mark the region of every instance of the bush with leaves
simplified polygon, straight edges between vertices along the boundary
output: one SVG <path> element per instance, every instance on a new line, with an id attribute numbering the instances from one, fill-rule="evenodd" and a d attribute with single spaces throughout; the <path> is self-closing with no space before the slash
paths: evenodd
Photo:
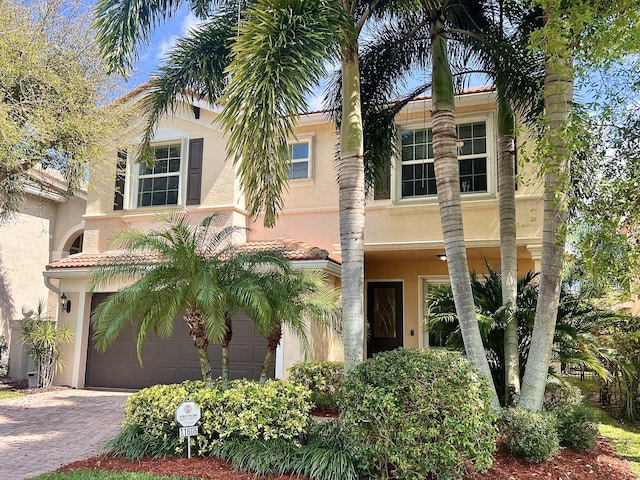
<path id="1" fill-rule="evenodd" d="M 546 411 L 534 412 L 518 408 L 510 408 L 505 410 L 500 422 L 500 429 L 506 445 L 513 454 L 524 459 L 529 462 L 537 462 L 550 459 L 559 449 L 559 441 L 556 429 L 556 416 Z"/>
<path id="2" fill-rule="evenodd" d="M 398 349 L 378 354 L 359 364 L 345 380 L 340 422 L 350 443 L 348 448 L 359 461 L 360 468 L 373 476 L 385 478 L 422 479 L 434 476 L 441 479 L 460 478 L 471 470 L 483 471 L 490 467 L 495 446 L 496 432 L 488 387 L 473 365 L 457 353 L 432 350 Z"/>
<path id="3" fill-rule="evenodd" d="M 209 454 L 225 459 L 238 469 L 252 472 L 258 475 L 280 475 L 285 474 L 298 475 L 316 480 L 356 480 L 364 476 L 359 470 L 355 459 L 349 450 L 349 442 L 344 431 L 336 421 L 312 423 L 307 435 L 295 442 L 282 439 L 277 439 L 268 441 L 238 437 L 228 439 L 215 445 Z"/>
<path id="4" fill-rule="evenodd" d="M 311 399 L 316 408 L 324 410 L 337 410 L 338 404 L 344 381 L 344 364 L 341 362 L 319 361 L 320 362 L 298 362 L 289 368 L 289 380 L 294 383 L 307 387 L 311 392 Z"/>
<path id="5" fill-rule="evenodd" d="M 580 388 L 566 383 L 547 383 L 544 394 L 543 405 L 544 410 L 551 411 L 561 408 L 573 407 L 581 404 L 584 398 Z"/>
<path id="6" fill-rule="evenodd" d="M 6 341 L 4 336 L 0 334 L 0 377 L 8 375 L 9 346 Z"/>
<path id="7" fill-rule="evenodd" d="M 64 364 L 61 358 L 61 345 L 66 342 L 70 342 L 73 337 L 72 331 L 66 326 L 59 326 L 52 317 L 47 315 L 44 301 L 40 300 L 37 305 L 35 311 L 31 317 L 20 321 L 21 337 L 20 341 L 26 346 L 28 356 L 33 360 L 36 366 L 38 387 L 50 387 L 53 383 L 54 374 L 58 372 L 63 368 Z"/>
<path id="8" fill-rule="evenodd" d="M 581 404 L 571 406 L 561 407 L 553 411 L 556 416 L 556 430 L 561 445 L 578 452 L 595 448 L 597 444 L 598 429 L 597 424 L 597 416 L 593 409 Z"/>
<path id="9" fill-rule="evenodd" d="M 170 385 L 158 385 L 141 390 L 128 398 L 125 409 L 125 422 L 119 435 L 106 446 L 116 455 L 137 459 L 146 456 L 182 455 L 187 449 L 186 438 L 178 438 L 178 425 L 175 419 L 175 412 L 180 403 L 189 400 L 195 401 L 201 409 L 199 435 L 191 439 L 199 454 L 206 455 L 220 442 L 236 438 L 243 438 L 268 442 L 277 439 L 293 441 L 305 434 L 311 420 L 309 414 L 311 408 L 310 393 L 307 388 L 278 380 L 270 380 L 263 386 L 244 380 L 232 381 L 228 390 L 223 390 L 219 379 L 209 388 L 202 382 L 191 381 Z"/>

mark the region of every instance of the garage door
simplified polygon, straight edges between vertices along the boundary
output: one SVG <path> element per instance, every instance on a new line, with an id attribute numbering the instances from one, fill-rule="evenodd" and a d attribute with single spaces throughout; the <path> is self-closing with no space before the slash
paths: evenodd
<path id="1" fill-rule="evenodd" d="M 131 326 L 126 327 L 106 352 L 100 353 L 93 346 L 91 328 L 87 357 L 87 365 L 85 383 L 86 387 L 98 387 L 136 389 L 160 383 L 164 384 L 201 379 L 201 372 L 197 356 L 197 352 L 189 335 L 187 327 L 181 316 L 176 319 L 173 336 L 165 339 L 150 334 L 142 348 L 142 367 L 137 359 L 135 329 Z M 244 315 L 236 315 L 233 319 L 233 335 L 230 347 L 230 377 L 259 379 L 266 350 L 266 339 L 257 332 L 249 318 Z M 221 374 L 221 348 L 217 345 L 209 345 L 209 351 L 214 377 Z M 108 294 L 93 294 L 92 310 L 106 298 Z M 274 368 L 272 364 L 270 376 L 274 377 Z"/>

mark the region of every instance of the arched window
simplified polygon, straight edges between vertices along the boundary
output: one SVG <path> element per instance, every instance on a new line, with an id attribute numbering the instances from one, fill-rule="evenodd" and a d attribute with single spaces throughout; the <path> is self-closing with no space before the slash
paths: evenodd
<path id="1" fill-rule="evenodd" d="M 74 240 L 71 245 L 69 249 L 69 254 L 71 255 L 75 254 L 80 253 L 82 252 L 83 240 L 83 233 L 80 233 Z"/>

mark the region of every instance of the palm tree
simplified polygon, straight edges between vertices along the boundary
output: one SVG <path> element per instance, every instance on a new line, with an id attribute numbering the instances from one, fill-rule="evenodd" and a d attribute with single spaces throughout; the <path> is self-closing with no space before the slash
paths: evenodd
<path id="1" fill-rule="evenodd" d="M 517 285 L 518 293 L 515 308 L 505 308 L 502 297 L 502 276 L 488 265 L 488 274 L 481 279 L 475 274 L 471 275 L 477 318 L 496 386 L 509 386 L 503 382 L 509 367 L 503 337 L 510 315 L 515 315 L 519 327 L 518 331 L 519 353 L 518 362 L 522 372 L 531 354 L 531 342 L 539 285 L 534 282 L 538 274 L 529 272 L 519 279 Z M 620 315 L 595 307 L 584 292 L 575 293 L 571 291 L 568 284 L 564 282 L 560 298 L 553 344 L 555 353 L 560 363 L 594 370 L 605 380 L 611 376 L 605 366 L 616 359 L 615 352 L 603 345 L 593 333 L 600 331 L 614 321 L 621 319 Z M 430 289 L 428 301 L 429 307 L 428 329 L 445 339 L 447 349 L 464 350 L 450 286 L 439 286 Z M 505 396 L 506 401 L 513 400 Z"/>
<path id="2" fill-rule="evenodd" d="M 254 0 L 243 2 L 194 1 L 188 2 L 195 13 L 206 20 L 202 28 L 192 35 L 193 42 L 181 41 L 169 60 L 182 62 L 166 68 L 165 73 L 173 72 L 154 84 L 148 102 L 151 132 L 160 115 L 175 108 L 177 92 L 198 97 L 207 94 L 210 100 L 218 99 L 223 87 L 225 92 L 220 120 L 230 135 L 228 150 L 238 166 L 242 186 L 248 197 L 248 209 L 253 214 L 264 212 L 265 225 L 273 225 L 282 203 L 282 192 L 287 180 L 288 153 L 287 139 L 294 136 L 295 116 L 306 108 L 305 97 L 325 73 L 327 62 L 340 62 L 342 66 L 343 109 L 340 125 L 340 158 L 337 164 L 341 237 L 345 362 L 347 372 L 363 359 L 364 331 L 364 220 L 365 184 L 363 157 L 363 131 L 360 101 L 358 39 L 367 22 L 384 15 L 391 8 L 403 3 L 380 0 L 322 0 L 305 2 L 294 0 Z M 101 0 L 96 7 L 97 26 L 103 55 L 112 69 L 125 73 L 135 56 L 137 41 L 147 42 L 153 28 L 172 15 L 183 2 L 160 2 Z M 237 8 L 239 22 L 231 35 L 222 34 L 231 17 L 227 14 L 231 5 Z M 223 5 L 221 13 L 212 12 L 211 6 Z"/>
<path id="3" fill-rule="evenodd" d="M 207 348 L 210 342 L 220 342 L 223 348 L 223 381 L 228 382 L 228 345 L 231 335 L 231 315 L 240 309 L 255 317 L 269 314 L 269 305 L 257 281 L 259 271 L 270 264 L 282 267 L 287 261 L 276 253 L 237 253 L 230 244 L 233 235 L 238 231 L 237 227 L 214 228 L 216 217 L 211 215 L 198 224 L 190 223 L 186 212 L 170 212 L 158 215 L 157 219 L 164 227 L 146 232 L 138 229 L 126 230 L 117 233 L 111 242 L 124 248 L 122 254 L 110 256 L 108 260 L 94 268 L 91 273 L 92 289 L 124 280 L 133 280 L 130 285 L 119 290 L 99 305 L 93 313 L 92 320 L 95 327 L 94 342 L 99 350 L 105 351 L 128 323 L 137 326 L 137 353 L 141 363 L 141 348 L 148 334 L 154 333 L 167 338 L 172 333 L 176 316 L 181 312 L 197 350 L 203 381 L 212 383 L 212 372 Z"/>
<path id="4" fill-rule="evenodd" d="M 571 152 L 570 142 L 566 134 L 572 110 L 574 77 L 569 31 L 560 5 L 552 2 L 544 12 L 546 38 L 544 93 L 545 115 L 544 135 L 545 153 L 543 241 L 540 288 L 535 320 L 531 343 L 531 351 L 523 380 L 519 405 L 527 409 L 537 411 L 541 409 L 552 347 L 561 286 L 567 215 L 567 196 L 563 187 L 568 177 Z"/>
<path id="5" fill-rule="evenodd" d="M 268 343 L 260 381 L 263 385 L 277 347 L 280 343 L 285 325 L 300 341 L 305 353 L 309 348 L 308 337 L 309 321 L 325 327 L 330 326 L 337 313 L 337 304 L 339 297 L 339 291 L 326 286 L 323 272 L 316 270 L 297 271 L 288 267 L 267 272 L 260 278 L 261 285 L 270 307 L 269 314 L 253 318 L 254 323 L 259 332 L 268 339 Z"/>

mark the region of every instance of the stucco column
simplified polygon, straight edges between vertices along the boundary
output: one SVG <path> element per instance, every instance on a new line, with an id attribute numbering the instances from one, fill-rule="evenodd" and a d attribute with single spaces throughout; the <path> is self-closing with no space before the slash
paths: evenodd
<path id="1" fill-rule="evenodd" d="M 89 338 L 89 322 L 91 310 L 91 293 L 87 292 L 80 292 L 72 296 L 77 298 L 76 305 L 72 306 L 75 319 L 75 330 L 74 335 L 72 361 L 70 364 L 72 370 L 71 373 L 70 386 L 77 388 L 83 388 L 85 384 L 85 379 L 87 356 L 87 350 Z"/>
<path id="2" fill-rule="evenodd" d="M 531 255 L 532 260 L 534 264 L 534 272 L 540 272 L 541 268 L 542 245 L 527 245 L 526 247 Z"/>

